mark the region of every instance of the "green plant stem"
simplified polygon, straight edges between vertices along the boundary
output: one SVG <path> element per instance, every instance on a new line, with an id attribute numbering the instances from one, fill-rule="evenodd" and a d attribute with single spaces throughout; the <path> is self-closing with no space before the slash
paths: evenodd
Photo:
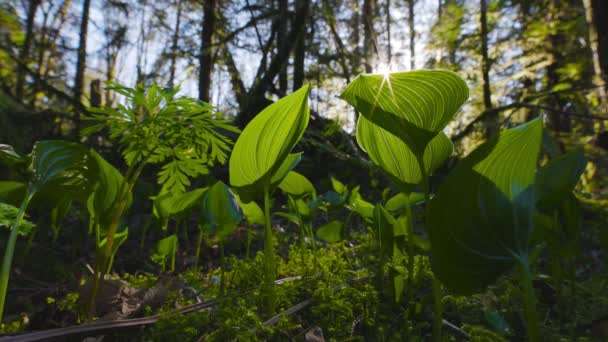
<path id="1" fill-rule="evenodd" d="M 220 295 L 222 296 L 224 295 L 225 285 L 225 264 L 224 247 L 224 243 L 220 241 L 219 245 L 220 251 L 220 265 L 221 269 L 220 280 Z"/>
<path id="2" fill-rule="evenodd" d="M 251 226 L 248 222 L 246 225 L 247 232 L 246 251 L 246 259 L 249 260 L 250 258 L 250 247 L 252 239 L 252 231 Z"/>
<path id="3" fill-rule="evenodd" d="M 108 261 L 111 256 L 114 239 L 123 213 L 126 207 L 129 193 L 132 189 L 134 184 L 142 170 L 145 163 L 141 162 L 136 168 L 134 163 L 127 171 L 126 176 L 120 189 L 116 204 L 113 211 L 111 223 L 108 228 L 107 238 L 105 247 L 103 251 L 100 255 L 98 254 L 98 260 L 95 265 L 95 269 L 92 281 L 91 291 L 87 311 L 89 318 L 92 319 L 95 313 L 95 301 L 100 282 L 104 277 Z"/>
<path id="4" fill-rule="evenodd" d="M 441 342 L 442 338 L 442 331 L 441 333 L 442 325 L 442 317 L 443 311 L 441 282 L 433 275 L 432 282 L 432 290 L 434 298 L 434 309 L 433 332 L 433 341 L 437 342 Z"/>
<path id="5" fill-rule="evenodd" d="M 34 193 L 28 190 L 22 202 L 17 215 L 11 229 L 11 233 L 10 233 L 3 259 L 2 266 L 0 273 L 0 323 L 2 321 L 5 303 L 13 257 L 14 255 L 16 243 L 18 235 L 19 226 L 25 214 L 25 212 Z"/>
<path id="6" fill-rule="evenodd" d="M 265 219 L 264 242 L 265 273 L 265 290 L 263 290 L 265 299 L 266 309 L 268 313 L 274 313 L 275 309 L 275 282 L 276 276 L 275 274 L 276 270 L 274 256 L 273 240 L 270 213 L 270 200 L 269 185 L 264 186 L 264 203 Z"/>
<path id="7" fill-rule="evenodd" d="M 313 273 L 316 274 L 317 272 L 318 267 L 317 254 L 317 247 L 315 238 L 311 224 L 305 224 L 308 235 L 311 242 L 313 254 Z"/>
<path id="8" fill-rule="evenodd" d="M 408 217 L 408 225 L 407 229 L 408 239 L 408 252 L 407 250 L 408 258 L 408 274 L 407 289 L 406 300 L 407 304 L 412 303 L 413 298 L 414 274 L 414 227 L 413 214 L 412 216 L 411 204 L 409 199 L 409 195 L 406 195 L 408 202 L 406 208 L 406 214 Z"/>
<path id="9" fill-rule="evenodd" d="M 525 296 L 525 307 L 527 319 L 528 339 L 529 342 L 535 342 L 540 341 L 539 321 L 536 306 L 536 301 L 535 294 L 532 282 L 532 277 L 526 257 L 520 261 L 521 280 L 521 284 L 524 290 Z"/>
<path id="10" fill-rule="evenodd" d="M 195 255 L 194 268 L 196 270 L 198 270 L 198 266 L 200 257 L 201 248 L 203 241 L 203 230 L 201 229 L 199 229 L 198 239 L 197 242 L 197 246 Z"/>
<path id="11" fill-rule="evenodd" d="M 434 301 L 434 309 L 433 332 L 433 342 L 441 342 L 442 338 L 442 319 L 443 312 L 441 283 L 433 273 L 432 285 Z M 425 222 L 428 222 L 430 198 L 430 191 L 429 176 L 425 168 L 423 158 L 417 158 L 418 163 L 422 178 L 422 183 L 424 192 L 425 204 Z M 427 223 L 424 227 L 428 227 Z"/>

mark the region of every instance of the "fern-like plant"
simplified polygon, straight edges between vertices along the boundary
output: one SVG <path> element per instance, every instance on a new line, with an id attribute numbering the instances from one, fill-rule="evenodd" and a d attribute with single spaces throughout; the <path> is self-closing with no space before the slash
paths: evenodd
<path id="1" fill-rule="evenodd" d="M 89 315 L 94 314 L 94 300 L 99 282 L 102 278 L 112 254 L 112 248 L 120 220 L 128 205 L 131 191 L 144 167 L 149 164 L 158 164 L 162 166 L 158 174 L 158 183 L 163 185 L 161 192 L 183 193 L 190 184 L 190 179 L 208 173 L 210 168 L 217 164 L 226 163 L 232 142 L 225 134 L 229 132 L 238 133 L 238 129 L 222 118 L 222 114 L 209 104 L 187 97 L 175 97 L 180 88 L 170 89 L 153 85 L 146 90 L 142 85 L 131 88 L 110 81 L 106 86 L 113 91 L 124 96 L 126 101 L 115 108 L 106 107 L 89 109 L 93 113 L 89 120 L 95 124 L 83 130 L 83 135 L 89 135 L 105 128 L 109 130 L 109 137 L 118 143 L 127 166 L 126 172 L 112 204 L 110 218 L 106 228 L 106 242 L 105 247 L 98 255 L 89 305 Z"/>

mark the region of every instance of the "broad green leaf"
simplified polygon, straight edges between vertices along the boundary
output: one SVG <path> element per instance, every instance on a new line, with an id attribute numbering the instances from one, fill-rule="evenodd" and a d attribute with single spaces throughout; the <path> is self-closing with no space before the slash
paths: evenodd
<path id="1" fill-rule="evenodd" d="M 15 206 L 19 206 L 25 195 L 27 186 L 23 182 L 7 181 L 0 181 L 0 202 L 7 203 Z"/>
<path id="2" fill-rule="evenodd" d="M 20 154 L 16 152 L 12 146 L 4 144 L 0 144 L 0 161 L 4 162 L 5 163 L 10 167 L 14 166 L 13 165 L 25 162 L 25 157 L 21 156 Z"/>
<path id="3" fill-rule="evenodd" d="M 392 215 L 380 204 L 378 204 L 374 207 L 373 216 L 373 226 L 377 241 L 380 245 L 380 250 L 386 255 L 391 256 L 393 255 L 394 243 L 393 245 L 395 234 L 394 228 L 396 221 Z"/>
<path id="4" fill-rule="evenodd" d="M 210 187 L 205 196 L 203 204 L 202 226 L 210 234 L 222 241 L 235 230 L 236 227 L 243 219 L 238 203 L 231 191 L 223 182 L 217 181 L 214 185 Z"/>
<path id="5" fill-rule="evenodd" d="M 265 224 L 265 219 L 264 214 L 262 210 L 256 202 L 252 201 L 247 203 L 243 203 L 237 193 L 235 197 L 239 205 L 242 210 L 245 217 L 249 224 L 258 224 L 262 225 Z"/>
<path id="6" fill-rule="evenodd" d="M 65 217 L 68 213 L 72 206 L 72 200 L 69 198 L 64 198 L 64 199 L 55 204 L 54 208 L 51 209 L 50 216 L 50 224 L 54 234 L 53 238 L 55 242 L 57 238 L 61 229 L 61 224 Z"/>
<path id="7" fill-rule="evenodd" d="M 166 230 L 170 217 L 179 218 L 183 218 L 190 214 L 194 208 L 202 206 L 203 197 L 208 189 L 206 188 L 199 188 L 194 190 L 183 193 L 178 193 L 166 192 L 153 197 L 153 214 L 160 222 L 162 230 Z"/>
<path id="8" fill-rule="evenodd" d="M 342 194 L 346 193 L 348 189 L 347 188 L 344 184 L 337 179 L 333 177 L 330 177 L 330 179 L 332 186 L 333 190 L 337 193 L 342 195 Z"/>
<path id="9" fill-rule="evenodd" d="M 181 216 L 182 214 L 190 212 L 194 208 L 201 205 L 202 199 L 208 190 L 207 186 L 203 188 L 199 188 L 180 194 L 173 196 L 173 200 L 168 204 L 168 211 L 170 215 Z"/>
<path id="10" fill-rule="evenodd" d="M 513 266 L 516 258 L 527 258 L 534 206 L 534 180 L 537 162 L 542 140 L 542 123 L 539 119 L 503 132 L 480 146 L 460 162 L 447 177 L 430 203 L 428 211 L 428 229 L 431 241 L 431 263 L 433 271 L 442 282 L 455 293 L 462 294 L 471 293 L 488 285 Z"/>
<path id="11" fill-rule="evenodd" d="M 537 205 L 540 210 L 549 210 L 557 208 L 560 204 L 574 189 L 586 167 L 587 162 L 582 147 L 573 150 L 552 160 L 540 169 L 536 177 Z"/>
<path id="12" fill-rule="evenodd" d="M 165 270 L 167 261 L 170 260 L 171 262 L 171 270 L 174 270 L 175 266 L 175 259 L 178 248 L 178 240 L 177 235 L 173 234 L 158 241 L 155 253 L 151 257 L 152 260 L 161 266 L 163 270 Z"/>
<path id="13" fill-rule="evenodd" d="M 303 223 L 297 215 L 291 213 L 283 212 L 275 212 L 274 215 L 285 218 L 286 219 L 299 226 Z"/>
<path id="14" fill-rule="evenodd" d="M 363 116 L 360 116 L 357 123 L 356 137 L 359 144 L 368 154 L 371 160 L 383 170 L 399 187 L 403 191 L 408 191 L 412 186 L 421 183 L 422 177 L 416 156 L 408 146 L 400 139 L 386 130 L 371 122 Z M 451 154 L 453 150 L 453 145 L 451 141 L 443 132 L 439 132 L 430 142 L 424 151 L 423 161 L 427 175 L 432 174 Z"/>
<path id="15" fill-rule="evenodd" d="M 97 169 L 96 182 L 94 189 L 87 202 L 87 208 L 92 222 L 100 224 L 106 228 L 111 222 L 114 207 L 119 200 L 120 193 L 125 181 L 121 173 L 102 157 L 102 156 L 92 150 L 90 156 Z M 132 200 L 132 194 L 130 192 L 126 199 L 128 208 Z"/>
<path id="16" fill-rule="evenodd" d="M 337 242 L 342 240 L 341 233 L 343 226 L 342 221 L 334 220 L 323 226 L 319 228 L 316 233 L 317 237 L 326 242 L 331 243 Z"/>
<path id="17" fill-rule="evenodd" d="M 239 190 L 243 189 L 246 193 L 254 193 L 259 196 L 264 187 L 270 185 L 270 180 L 302 136 L 308 124 L 309 118 L 308 95 L 310 86 L 304 86 L 299 90 L 283 98 L 267 107 L 254 118 L 242 132 L 234 146 L 229 163 L 230 184 Z M 240 198 L 248 203 L 251 198 Z"/>
<path id="18" fill-rule="evenodd" d="M 371 219 L 373 215 L 374 205 L 371 203 L 363 199 L 359 192 L 359 186 L 352 189 L 349 197 L 347 206 L 350 210 L 355 212 L 365 219 Z"/>
<path id="19" fill-rule="evenodd" d="M 40 141 L 35 144 L 31 155 L 33 175 L 33 191 L 38 191 L 45 185 L 53 181 L 57 181 L 68 186 L 76 186 L 80 180 L 86 181 L 87 176 L 90 176 L 88 167 L 91 165 L 86 161 L 89 155 L 89 151 L 85 146 L 75 143 L 56 140 L 58 141 Z"/>
<path id="20" fill-rule="evenodd" d="M 316 195 L 316 191 L 312 183 L 304 176 L 294 171 L 290 171 L 287 175 L 281 182 L 278 186 L 281 190 L 290 195 L 297 197 L 301 197 L 309 194 L 313 197 L 317 196 Z"/>
<path id="21" fill-rule="evenodd" d="M 272 191 L 277 186 L 281 183 L 286 176 L 299 164 L 302 158 L 302 152 L 299 153 L 289 154 L 280 166 L 274 173 L 271 178 L 270 184 L 271 184 L 270 190 Z"/>
<path id="22" fill-rule="evenodd" d="M 340 97 L 348 102 L 368 120 L 390 132 L 403 141 L 416 156 L 422 156 L 428 143 L 449 123 L 467 99 L 469 95 L 467 84 L 455 73 L 445 70 L 417 70 L 408 72 L 398 72 L 387 74 L 362 74 L 350 83 Z"/>
<path id="23" fill-rule="evenodd" d="M 399 193 L 392 197 L 386 202 L 385 207 L 389 212 L 395 212 L 399 211 L 404 210 L 408 203 L 411 203 L 411 205 L 417 205 L 424 202 L 424 194 L 420 193 L 410 193 L 409 196 L 403 193 Z"/>

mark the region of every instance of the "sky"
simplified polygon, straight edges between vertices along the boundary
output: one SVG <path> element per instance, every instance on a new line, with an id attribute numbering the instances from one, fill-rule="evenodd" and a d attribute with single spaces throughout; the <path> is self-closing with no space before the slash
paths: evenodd
<path id="1" fill-rule="evenodd" d="M 404 4 L 400 2 L 398 7 L 392 6 L 390 13 L 391 17 L 391 41 L 393 56 L 389 64 L 384 50 L 380 49 L 378 58 L 374 66 L 376 72 L 409 70 L 409 33 L 407 27 L 407 15 Z M 105 61 L 100 52 L 105 44 L 104 27 L 112 24 L 113 16 L 122 15 L 116 12 L 110 15 L 102 9 L 103 1 L 93 0 L 91 4 L 87 43 L 87 77 L 104 79 Z M 337 98 L 339 92 L 345 85 L 344 80 L 329 80 L 319 89 L 313 90 L 311 96 L 311 108 L 315 109 L 322 115 L 341 120 L 349 131 L 354 129 L 351 110 Z M 416 55 L 416 66 L 421 67 L 428 56 L 426 49 L 430 28 L 436 17 L 437 7 L 437 0 L 418 0 L 415 5 Z M 216 68 L 213 77 L 213 85 L 211 91 L 211 103 L 229 113 L 234 113 L 236 106 L 232 93 L 228 74 L 220 68 Z M 119 54 L 116 79 L 123 84 L 134 85 L 136 78 L 137 55 L 138 47 L 132 43 L 128 43 Z M 198 93 L 197 68 L 191 66 L 187 59 L 181 59 L 176 69 L 176 82 L 181 84 L 181 95 L 197 97 Z M 252 83 L 261 54 L 233 48 L 238 68 L 247 86 Z M 153 71 L 155 59 L 171 41 L 165 32 L 145 32 L 153 38 L 146 48 L 146 53 L 142 63 L 146 72 Z M 127 19 L 130 23 L 127 33 L 129 42 L 136 42 L 140 36 L 140 23 L 142 19 L 149 20 L 154 14 L 151 5 L 161 8 L 160 4 L 149 1 L 145 11 L 132 10 Z M 78 45 L 79 31 L 79 20 L 82 9 L 82 1 L 72 1 L 70 11 L 72 17 L 71 24 L 65 27 L 62 34 L 68 46 L 76 49 Z M 387 38 L 384 34 L 385 18 L 381 17 L 382 22 L 376 24 L 378 31 L 377 39 L 380 46 L 384 46 Z M 231 21 L 238 24 L 249 20 L 250 12 L 231 13 Z M 202 9 L 198 11 L 186 11 L 185 15 L 200 23 L 202 19 Z M 186 31 L 192 41 L 198 39 L 198 27 L 186 27 Z M 75 53 L 69 59 L 68 65 L 75 66 L 66 72 L 71 80 L 75 71 L 76 57 Z M 175 11 L 166 11 L 167 23 L 173 25 L 175 18 Z M 251 37 L 252 32 L 244 32 L 239 38 Z M 40 10 L 36 19 L 39 25 L 43 19 Z M 186 56 L 192 61 L 196 56 Z"/>

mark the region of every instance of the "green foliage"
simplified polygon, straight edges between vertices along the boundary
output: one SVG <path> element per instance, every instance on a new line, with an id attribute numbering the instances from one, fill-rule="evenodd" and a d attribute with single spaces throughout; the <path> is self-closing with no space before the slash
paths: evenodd
<path id="1" fill-rule="evenodd" d="M 56 200 L 62 200 L 68 198 L 85 198 L 90 192 L 93 169 L 88 161 L 88 149 L 80 144 L 62 141 L 40 141 L 35 144 L 31 153 L 26 157 L 18 156 L 11 148 L 3 147 L 0 156 L 2 160 L 7 161 L 14 167 L 18 169 L 19 173 L 27 177 L 28 185 L 11 228 L 11 232 L 5 249 L 0 276 L 0 321 L 2 318 L 14 252 L 18 234 L 20 230 L 21 223 L 29 204 L 33 197 L 38 194 L 45 194 Z"/>
<path id="2" fill-rule="evenodd" d="M 342 240 L 341 232 L 343 228 L 343 223 L 340 221 L 334 220 L 318 228 L 316 233 L 317 237 L 326 242 L 331 243 L 337 242 Z"/>
<path id="3" fill-rule="evenodd" d="M 358 110 L 366 119 L 388 131 L 403 141 L 418 159 L 422 158 L 428 144 L 452 119 L 469 96 L 468 87 L 464 81 L 455 73 L 445 70 L 419 70 L 407 72 L 399 72 L 387 74 L 362 74 L 350 83 L 340 96 Z"/>
<path id="4" fill-rule="evenodd" d="M 181 97 L 175 98 L 179 88 L 169 89 L 153 85 L 146 90 L 142 85 L 132 88 L 126 87 L 114 82 L 108 82 L 108 88 L 124 96 L 129 101 L 127 105 L 118 104 L 116 108 L 90 108 L 94 114 L 89 119 L 97 123 L 82 131 L 84 135 L 89 135 L 103 128 L 109 128 L 110 138 L 118 141 L 128 166 L 142 163 L 161 164 L 161 169 L 158 174 L 158 181 L 165 191 L 183 192 L 190 184 L 189 179 L 209 172 L 209 168 L 217 163 L 224 164 L 232 142 L 222 132 L 238 132 L 239 131 L 226 120 L 221 119 L 221 114 L 210 105 L 191 98 Z"/>
<path id="5" fill-rule="evenodd" d="M 0 225 L 10 229 L 18 216 L 19 208 L 12 206 L 12 205 L 0 202 Z M 30 234 L 36 225 L 24 218 L 19 222 L 18 229 L 18 234 L 21 236 L 26 236 Z"/>
<path id="6" fill-rule="evenodd" d="M 398 185 L 399 189 L 406 192 L 410 192 L 413 185 L 421 184 L 423 176 L 418 165 L 417 157 L 401 139 L 377 125 L 372 123 L 364 117 L 360 117 L 357 123 L 357 129 L 356 131 L 357 141 L 363 150 L 367 152 L 373 162 L 377 165 Z M 443 132 L 439 132 L 429 143 L 424 150 L 423 160 L 426 174 L 431 174 L 449 157 L 453 150 L 453 146 L 450 140 Z"/>
<path id="7" fill-rule="evenodd" d="M 569 152 L 552 160 L 540 169 L 536 177 L 536 191 L 538 195 L 536 203 L 537 207 L 541 210 L 546 211 L 557 208 L 561 203 L 573 190 L 585 169 L 587 162 L 582 148 L 577 148 Z"/>
<path id="8" fill-rule="evenodd" d="M 158 241 L 155 252 L 150 259 L 160 265 L 163 271 L 165 271 L 168 262 L 170 262 L 170 270 L 173 271 L 175 270 L 175 261 L 178 248 L 178 237 L 174 234 L 169 236 Z"/>
<path id="9" fill-rule="evenodd" d="M 269 187 L 272 179 L 277 173 L 286 175 L 294 166 L 295 156 L 288 158 L 290 152 L 302 136 L 308 124 L 309 119 L 308 96 L 310 86 L 306 86 L 270 105 L 257 115 L 247 126 L 238 138 L 231 155 L 229 164 L 230 180 L 231 185 L 240 193 L 241 200 L 248 202 L 255 198 L 260 198 L 265 187 Z M 284 172 L 277 172 L 280 168 Z M 276 183 L 281 182 L 279 178 Z"/>
<path id="10" fill-rule="evenodd" d="M 238 203 L 229 188 L 222 181 L 218 181 L 210 187 L 205 196 L 203 203 L 203 210 L 201 218 L 201 225 L 208 235 L 217 238 L 221 243 L 234 231 L 236 227 L 243 219 Z"/>
<path id="11" fill-rule="evenodd" d="M 305 177 L 299 173 L 294 171 L 290 171 L 282 180 L 278 187 L 283 191 L 291 196 L 300 197 L 309 195 L 316 198 L 316 190 L 311 182 Z"/>
<path id="12" fill-rule="evenodd" d="M 542 123 L 537 120 L 504 132 L 479 147 L 459 163 L 447 177 L 430 204 L 428 217 L 433 271 L 446 286 L 456 293 L 470 293 L 491 283 L 513 266 L 518 259 L 526 259 L 529 254 L 529 242 L 532 229 L 531 217 L 534 206 L 533 193 L 533 185 L 542 136 Z"/>

